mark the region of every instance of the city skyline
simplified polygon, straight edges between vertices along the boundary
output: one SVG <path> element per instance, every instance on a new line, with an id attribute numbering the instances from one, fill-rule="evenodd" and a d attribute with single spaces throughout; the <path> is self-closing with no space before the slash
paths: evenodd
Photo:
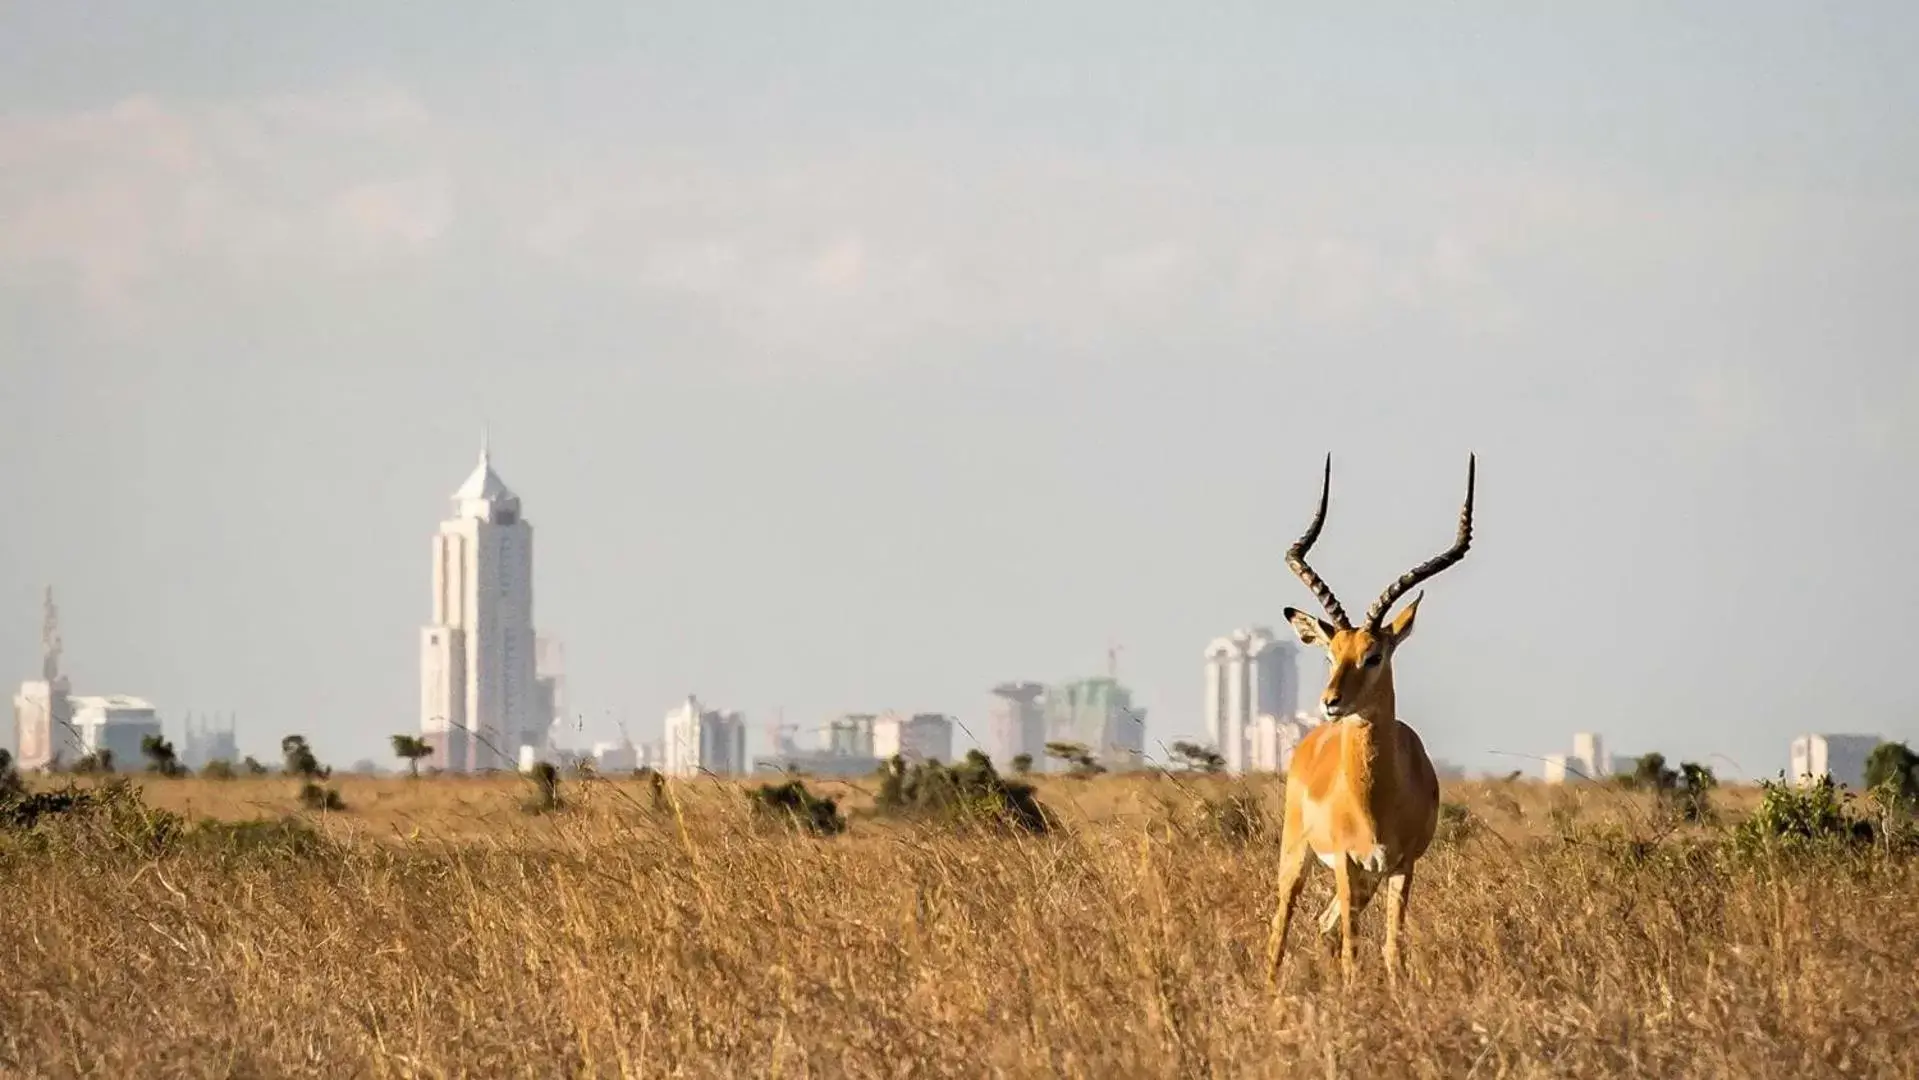
<path id="1" fill-rule="evenodd" d="M 422 548 L 487 419 L 518 487 L 538 494 L 540 630 L 568 642 L 568 699 L 599 733 L 619 709 L 638 737 L 691 688 L 760 724 L 891 708 L 952 714 L 978 736 L 991 685 L 1097 675 L 1111 641 L 1158 744 L 1203 732 L 1195 650 L 1308 600 L 1281 560 L 1309 516 L 1322 454 L 1339 458 L 1319 569 L 1364 596 L 1445 541 L 1464 454 L 1479 454 L 1481 497 L 1474 555 L 1431 589 L 1400 667 L 1402 711 L 1434 755 L 1480 771 L 1527 770 L 1575 729 L 1679 759 L 1731 758 L 1722 775 L 1773 775 L 1789 740 L 1827 718 L 1919 741 L 1919 688 L 1831 672 L 1895 669 L 1905 655 L 1911 477 L 1919 470 L 1918 310 L 1904 296 L 1919 263 L 1919 146 L 1898 105 L 1919 98 L 1919 10 L 1815 18 L 1776 0 L 1725 11 L 1611 6 L 1540 19 L 1399 5 L 1334 15 L 1270 7 L 1207 11 L 1169 39 L 1163 12 L 1138 3 L 866 12 L 851 25 L 798 9 L 575 7 L 460 10 L 138 6 L 12 5 L 0 20 L 0 397 L 19 404 L 1 428 L 0 663 L 32 674 L 40 588 L 60 586 L 74 685 L 135 692 L 169 710 L 237 712 L 248 753 L 299 730 L 337 764 L 418 728 Z M 1792 632 L 1807 612 L 1848 621 L 1845 635 Z"/>
<path id="2" fill-rule="evenodd" d="M 699 763 L 715 754 L 722 774 L 746 775 L 754 771 L 752 762 L 777 748 L 757 746 L 749 733 L 759 727 L 738 710 L 707 711 L 690 695 L 662 719 L 657 738 L 633 738 L 627 722 L 628 705 L 611 724 L 619 732 L 619 743 L 604 741 L 607 731 L 587 729 L 585 713 L 536 714 L 539 707 L 556 702 L 555 675 L 534 662 L 558 651 L 551 639 L 535 635 L 531 621 L 534 572 L 529 522 L 522 517 L 520 497 L 501 480 L 492 463 L 490 433 L 482 431 L 479 462 L 452 497 L 456 513 L 441 524 L 433 552 L 434 613 L 443 620 L 462 608 L 448 599 L 464 589 L 473 597 L 483 582 L 461 578 L 464 556 L 445 547 L 449 542 L 478 547 L 488 528 L 508 533 L 503 551 L 511 554 L 513 565 L 497 589 L 519 598 L 510 605 L 524 625 L 528 671 L 522 695 L 521 737 L 502 736 L 484 764 L 476 758 L 466 768 L 514 768 L 524 743 L 545 761 L 564 753 L 587 755 L 621 744 L 645 757 L 646 746 L 662 751 L 665 772 L 691 775 L 707 767 Z M 1134 734 L 1140 749 L 1119 751 L 1149 765 L 1173 766 L 1172 743 L 1184 739 L 1220 750 L 1228 773 L 1272 771 L 1276 747 L 1254 748 L 1253 740 L 1287 739 L 1275 730 L 1318 722 L 1314 710 L 1283 710 L 1285 700 L 1297 701 L 1308 665 L 1301 661 L 1320 654 L 1275 635 L 1269 626 L 1257 624 L 1214 638 L 1204 649 L 1203 730 L 1163 739 Z M 1074 741 L 1074 732 L 1057 730 L 1062 723 L 1071 728 L 1073 719 L 1055 716 L 1048 706 L 1048 692 L 1080 693 L 1079 686 L 1112 683 L 1123 695 L 1119 713 L 1143 729 L 1149 709 L 1133 706 L 1131 694 L 1111 675 L 1062 680 L 1051 684 L 1015 680 L 994 685 L 973 720 L 939 713 L 840 713 L 837 717 L 862 716 L 899 729 L 908 720 L 939 719 L 946 725 L 941 743 L 955 760 L 974 747 L 992 753 L 1002 737 L 994 732 L 1007 721 L 1001 706 L 1030 689 L 1036 703 L 1035 716 L 1046 736 L 1039 741 Z M 440 621 L 423 628 L 421 732 L 433 746 L 448 734 L 434 724 L 445 719 L 449 687 L 437 686 L 448 673 L 443 654 L 455 647 L 468 648 L 445 636 L 461 623 Z M 1580 774 L 1597 778 L 1628 769 L 1633 755 L 1613 755 L 1605 766 L 1593 766 L 1600 736 L 1578 731 L 1573 754 L 1553 753 L 1545 746 L 1513 755 L 1522 774 L 1538 772 L 1550 783 L 1563 782 L 1578 761 Z M 166 721 L 170 711 L 142 699 L 121 696 L 89 697 L 76 695 L 71 699 L 77 710 L 129 709 L 148 718 L 149 730 L 163 732 L 191 747 L 202 730 L 194 728 L 190 709 L 176 725 Z M 42 625 L 42 681 L 53 678 L 65 649 L 49 585 L 45 590 Z M 1793 732 L 1788 766 L 1771 772 L 1764 766 L 1749 775 L 1725 754 L 1715 750 L 1698 755 L 1730 769 L 1729 778 L 1759 779 L 1800 768 L 1807 738 L 1828 738 L 1822 733 Z M 674 749 L 676 742 L 709 741 L 698 733 L 717 723 L 723 732 L 711 749 Z M 819 724 L 801 726 L 816 733 L 818 750 L 833 752 L 829 729 L 839 721 L 829 717 Z M 122 735 L 115 755 L 124 767 L 138 758 L 129 749 L 139 734 Z M 1095 736 L 1088 747 L 1111 755 L 1116 748 L 1111 737 Z M 1237 755 L 1226 745 L 1225 737 L 1236 730 L 1241 746 Z M 1118 649 L 1109 643 L 1106 650 L 1109 673 L 1113 672 Z M 551 736 L 570 727 L 574 736 L 563 744 Z M 478 576 L 490 581 L 502 573 L 496 564 Z M 242 755 L 273 761 L 272 749 Z M 281 734 L 253 736 L 277 746 Z M 1513 770 L 1494 767 L 1478 770 L 1490 776 Z M 21 683 L 21 693 L 31 695 L 37 682 Z M 223 734 L 222 746 L 237 750 L 238 744 Z M 1017 755 L 996 755 L 1003 768 Z M 497 722 L 476 725 L 488 732 L 499 728 Z M 1848 752 L 1862 759 L 1863 751 L 1848 744 Z M 104 730 L 97 716 L 88 730 Z M 1867 736 L 1830 736 L 1856 742 Z M 447 767 L 439 761 L 444 746 L 434 756 L 435 767 Z M 1905 736 L 1896 733 L 1883 737 L 1898 742 Z M 795 747 L 811 749 L 803 739 Z M 1847 769 L 1858 764 L 1847 757 Z"/>

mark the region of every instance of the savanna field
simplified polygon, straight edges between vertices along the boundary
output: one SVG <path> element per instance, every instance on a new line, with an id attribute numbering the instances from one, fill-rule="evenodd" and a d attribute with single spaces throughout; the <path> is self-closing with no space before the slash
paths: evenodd
<path id="1" fill-rule="evenodd" d="M 553 809 L 524 778 L 334 778 L 344 810 L 306 810 L 288 778 L 177 779 L 137 776 L 118 794 L 81 779 L 102 801 L 0 826 L 0 1070 L 12 1076 L 1359 1077 L 1794 1077 L 1919 1076 L 1919 857 L 1863 802 L 1855 811 L 1878 826 L 1869 838 L 1773 842 L 1739 826 L 1762 802 L 1757 788 L 1717 788 L 1701 821 L 1657 797 L 1595 784 L 1555 789 L 1514 780 L 1449 783 L 1440 841 L 1419 865 L 1410 907 L 1406 979 L 1391 993 L 1379 954 L 1383 903 L 1361 916 L 1361 972 L 1349 990 L 1316 928 L 1332 875 L 1315 867 L 1295 920 L 1280 992 L 1265 987 L 1264 953 L 1273 905 L 1281 783 L 1159 774 L 1039 781 L 1037 794 L 1054 824 L 1043 836 L 948 818 L 875 816 L 876 782 L 808 782 L 808 791 L 837 799 L 845 831 L 822 836 L 751 803 L 748 784 L 564 778 Z"/>

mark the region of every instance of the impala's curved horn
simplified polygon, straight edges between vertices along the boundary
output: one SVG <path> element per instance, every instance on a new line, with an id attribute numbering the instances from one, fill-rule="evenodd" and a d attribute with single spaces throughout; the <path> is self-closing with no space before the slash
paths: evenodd
<path id="1" fill-rule="evenodd" d="M 1367 613 L 1365 624 L 1368 630 L 1375 631 L 1379 629 L 1382 620 L 1396 602 L 1409 590 L 1433 577 L 1463 559 L 1471 545 L 1476 469 L 1476 454 L 1469 457 L 1469 466 L 1467 490 L 1454 545 L 1446 551 L 1413 568 L 1390 585 L 1373 604 Z"/>
<path id="2" fill-rule="evenodd" d="M 1306 563 L 1305 556 L 1319 536 L 1328 508 L 1330 484 L 1330 451 L 1326 456 L 1321 496 L 1316 513 L 1306 532 L 1288 549 L 1286 560 L 1288 566 L 1311 591 L 1338 629 L 1352 630 L 1349 619 L 1329 585 Z"/>

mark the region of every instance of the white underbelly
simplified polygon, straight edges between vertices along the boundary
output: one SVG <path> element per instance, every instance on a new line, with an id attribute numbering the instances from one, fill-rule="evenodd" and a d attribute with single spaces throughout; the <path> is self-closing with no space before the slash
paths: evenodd
<path id="1" fill-rule="evenodd" d="M 1383 845 L 1374 845 L 1371 849 L 1361 852 L 1353 852 L 1346 855 L 1358 868 L 1369 873 L 1377 874 L 1384 873 L 1387 867 L 1387 852 Z M 1340 855 L 1335 853 L 1328 853 L 1315 850 L 1314 853 L 1321 863 L 1329 869 L 1336 868 Z"/>

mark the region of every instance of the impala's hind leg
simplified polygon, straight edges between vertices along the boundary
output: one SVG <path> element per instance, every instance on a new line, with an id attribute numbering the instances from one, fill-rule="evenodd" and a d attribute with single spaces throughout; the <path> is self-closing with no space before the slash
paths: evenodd
<path id="1" fill-rule="evenodd" d="M 1352 884 L 1353 919 L 1358 919 L 1374 897 L 1381 879 L 1377 876 L 1354 868 Z M 1333 936 L 1340 924 L 1340 900 L 1336 895 L 1330 899 L 1318 918 L 1318 927 L 1323 945 L 1330 954 L 1340 946 L 1339 938 Z"/>
<path id="2" fill-rule="evenodd" d="M 1390 877 L 1387 884 L 1386 933 L 1384 948 L 1384 956 L 1391 984 L 1396 989 L 1402 962 L 1399 941 L 1400 934 L 1403 928 L 1413 876 L 1413 865 L 1409 862 Z"/>

